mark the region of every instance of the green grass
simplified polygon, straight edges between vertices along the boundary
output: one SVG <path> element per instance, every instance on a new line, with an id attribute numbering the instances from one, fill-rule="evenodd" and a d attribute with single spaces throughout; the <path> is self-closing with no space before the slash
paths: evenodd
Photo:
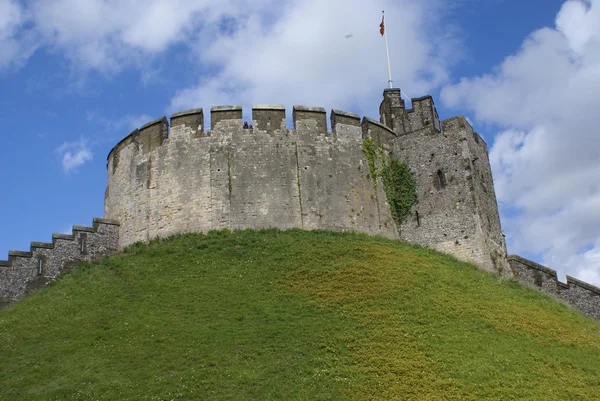
<path id="1" fill-rule="evenodd" d="M 355 234 L 268 230 L 185 235 L 147 245 L 136 244 L 120 254 L 96 263 L 86 264 L 0 313 L 0 400 L 497 400 L 597 400 L 600 393 L 600 325 L 550 298 L 512 281 L 500 280 L 476 268 L 430 250 L 388 240 Z"/>

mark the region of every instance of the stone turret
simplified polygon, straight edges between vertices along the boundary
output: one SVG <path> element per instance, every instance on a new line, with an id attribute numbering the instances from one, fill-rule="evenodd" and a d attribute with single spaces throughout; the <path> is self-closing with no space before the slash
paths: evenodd
<path id="1" fill-rule="evenodd" d="M 490 271 L 499 271 L 502 275 L 513 276 L 508 264 L 506 247 L 501 227 L 486 144 L 463 117 L 459 116 L 440 122 L 432 96 L 411 99 L 412 109 L 406 109 L 399 89 L 385 89 L 380 107 L 380 120 L 399 136 L 392 141 L 393 156 L 406 163 L 415 174 L 418 191 L 418 203 L 413 207 L 411 215 L 401 225 L 401 236 L 410 242 L 430 246 L 464 260 L 471 261 Z"/>
<path id="2" fill-rule="evenodd" d="M 383 91 L 383 100 L 380 105 L 379 111 L 380 115 L 380 123 L 388 127 L 398 135 L 400 135 L 406 132 L 404 121 L 405 109 L 405 103 L 401 96 L 401 90 L 398 88 L 390 88 Z"/>

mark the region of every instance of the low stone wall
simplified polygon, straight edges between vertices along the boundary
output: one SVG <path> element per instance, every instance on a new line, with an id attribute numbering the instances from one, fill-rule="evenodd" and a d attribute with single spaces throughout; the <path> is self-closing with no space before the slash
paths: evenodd
<path id="1" fill-rule="evenodd" d="M 118 233 L 119 223 L 113 220 L 94 218 L 92 227 L 80 226 L 73 226 L 72 235 L 62 234 L 52 234 L 52 243 L 36 242 L 31 242 L 30 251 L 9 251 L 8 260 L 4 261 L 0 260 L 0 306 L 5 306 L 25 296 L 31 289 L 43 287 L 63 273 L 71 269 L 76 262 L 87 261 L 101 257 L 118 249 Z"/>
<path id="2" fill-rule="evenodd" d="M 600 321 L 600 288 L 594 286 L 569 276 L 566 277 L 566 283 L 563 283 L 558 280 L 556 271 L 516 255 L 509 255 L 508 260 L 512 270 L 516 278 L 525 283 L 535 287 L 546 293 L 553 295 L 579 310 L 584 314 L 596 320 Z"/>

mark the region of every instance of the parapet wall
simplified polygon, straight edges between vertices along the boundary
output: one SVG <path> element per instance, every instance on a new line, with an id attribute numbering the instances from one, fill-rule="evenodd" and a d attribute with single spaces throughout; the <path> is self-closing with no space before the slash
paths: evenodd
<path id="1" fill-rule="evenodd" d="M 401 91 L 397 88 L 384 89 L 384 99 L 379 107 L 380 115 L 380 122 L 384 125 L 388 126 L 397 135 L 401 135 L 418 132 L 423 129 L 432 129 L 438 132 L 442 132 L 442 126 L 433 98 L 429 95 L 411 99 L 412 109 L 406 109 L 405 102 L 401 97 Z"/>
<path id="2" fill-rule="evenodd" d="M 566 283 L 563 283 L 558 280 L 556 271 L 516 255 L 509 255 L 508 260 L 516 278 L 525 283 L 539 289 L 544 292 L 554 296 L 577 309 L 586 315 L 596 320 L 600 321 L 600 288 L 594 286 L 569 276 L 566 277 Z"/>
<path id="3" fill-rule="evenodd" d="M 374 120 L 360 118 L 352 113 L 336 110 L 330 112 L 331 132 L 327 132 L 327 112 L 321 107 L 294 106 L 292 111 L 293 129 L 286 129 L 286 110 L 281 105 L 254 105 L 252 112 L 252 121 L 245 125 L 241 105 L 211 107 L 211 131 L 205 131 L 203 109 L 196 109 L 172 114 L 170 133 L 164 117 L 135 130 L 109 152 L 107 168 L 108 181 L 105 197 L 105 217 L 120 221 L 119 247 L 123 247 L 134 242 L 186 232 L 204 232 L 215 229 L 276 228 L 328 229 L 339 231 L 357 231 L 397 238 L 399 234 L 389 210 L 382 184 L 374 185 L 362 147 L 363 138 L 374 136 L 380 142 L 390 141 L 395 133 Z"/>
<path id="4" fill-rule="evenodd" d="M 0 260 L 0 306 L 6 305 L 24 296 L 31 289 L 42 287 L 72 267 L 74 263 L 81 261 L 88 261 L 105 255 L 112 251 L 116 251 L 118 247 L 118 222 L 99 218 L 95 218 L 92 227 L 80 226 L 73 226 L 72 235 L 62 234 L 52 234 L 52 243 L 36 242 L 31 242 L 30 251 L 9 251 L 8 260 L 4 261 Z"/>

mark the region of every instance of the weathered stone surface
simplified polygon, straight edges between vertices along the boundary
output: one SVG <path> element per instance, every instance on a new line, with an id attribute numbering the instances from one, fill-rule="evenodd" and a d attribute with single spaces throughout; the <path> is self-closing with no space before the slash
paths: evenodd
<path id="1" fill-rule="evenodd" d="M 346 134 L 343 130 L 343 127 L 360 127 L 361 124 L 360 117 L 356 114 L 335 109 L 331 111 L 331 123 L 332 133 L 340 135 L 337 136 L 343 136 Z"/>
<path id="2" fill-rule="evenodd" d="M 510 277 L 512 273 L 506 259 L 506 247 L 502 233 L 489 162 L 485 144 L 463 117 L 456 117 L 443 121 L 440 125 L 432 98 L 428 96 L 412 100 L 413 110 L 404 110 L 404 101 L 399 98 L 400 91 L 384 91 L 380 120 L 387 121 L 388 126 L 393 129 L 398 137 L 382 137 L 382 141 L 389 141 L 394 156 L 408 165 L 415 174 L 417 183 L 418 203 L 413 207 L 411 215 L 400 225 L 401 237 L 413 243 L 430 246 L 440 251 L 452 254 L 460 259 L 472 262 L 485 269 Z"/>
<path id="3" fill-rule="evenodd" d="M 198 135 L 202 135 L 204 132 L 204 117 L 202 108 L 199 108 L 173 113 L 171 117 L 171 126 L 172 128 L 180 125 L 184 125 L 190 128 L 194 134 Z"/>
<path id="4" fill-rule="evenodd" d="M 355 116 L 347 112 L 342 122 L 336 123 L 337 135 L 323 132 L 326 114 L 323 108 L 295 107 L 295 130 L 285 129 L 285 111 L 279 106 L 257 106 L 253 110 L 257 125 L 250 131 L 242 128 L 239 106 L 212 108 L 212 113 L 231 113 L 226 116 L 221 115 L 214 129 L 207 135 L 198 137 L 189 126 L 183 124 L 172 127 L 170 137 L 159 147 L 146 154 L 133 143 L 119 149 L 119 163 L 116 169 L 109 162 L 105 217 L 121 221 L 119 247 L 138 241 L 185 232 L 201 232 L 225 228 L 235 229 L 276 227 L 284 229 L 290 228 L 352 230 L 396 238 L 398 234 L 382 191 L 375 192 L 362 149 L 361 127 L 357 126 Z"/>
<path id="5" fill-rule="evenodd" d="M 277 129 L 286 129 L 286 124 L 285 107 L 282 105 L 253 105 L 252 110 L 252 123 L 254 128 L 259 130 L 271 132 Z"/>
<path id="6" fill-rule="evenodd" d="M 586 315 L 600 321 L 600 288 L 594 286 L 571 277 L 567 276 L 567 282 L 563 283 L 558 280 L 556 271 L 534 262 L 516 255 L 509 255 L 508 260 L 516 278 L 525 283 L 557 298 L 574 307 Z"/>
<path id="7" fill-rule="evenodd" d="M 162 117 L 152 121 L 144 125 L 139 129 L 138 140 L 142 153 L 148 153 L 160 146 L 164 140 L 168 137 L 168 123 L 166 117 Z"/>
<path id="8" fill-rule="evenodd" d="M 320 134 L 325 134 L 327 130 L 326 112 L 324 108 L 320 107 L 305 106 L 299 105 L 295 105 L 293 108 L 293 113 L 292 113 L 294 129 L 298 130 L 298 125 L 305 123 L 308 121 L 314 121 L 316 124 L 314 130 L 315 133 Z"/>
<path id="9" fill-rule="evenodd" d="M 224 106 L 213 106 L 211 109 L 211 130 L 215 129 L 221 121 L 236 121 L 236 124 L 242 125 L 242 105 L 226 105 Z"/>
<path id="10" fill-rule="evenodd" d="M 94 259 L 105 255 L 118 249 L 118 222 L 102 219 L 94 219 L 93 227 L 73 226 L 73 235 L 53 235 L 52 243 L 32 242 L 30 251 L 9 251 L 9 260 L 0 262 L 0 305 L 6 305 L 24 296 L 29 290 L 43 286 L 56 278 L 63 272 L 69 269 L 75 262 Z"/>

